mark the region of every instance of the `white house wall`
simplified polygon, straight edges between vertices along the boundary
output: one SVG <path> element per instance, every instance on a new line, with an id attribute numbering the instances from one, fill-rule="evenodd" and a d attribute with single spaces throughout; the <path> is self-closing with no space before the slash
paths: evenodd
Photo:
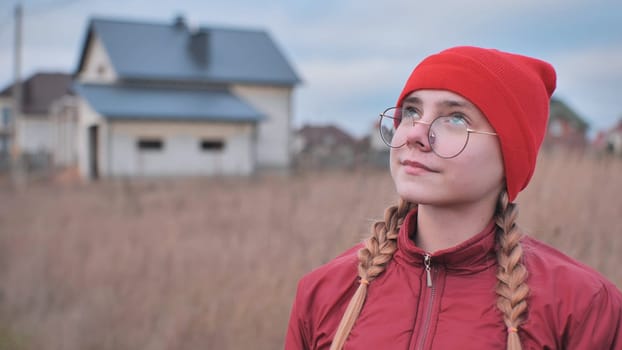
<path id="1" fill-rule="evenodd" d="M 255 163 L 252 154 L 252 138 L 254 126 L 250 124 L 239 124 L 204 122 L 153 122 L 117 121 L 109 124 L 108 135 L 109 159 L 109 170 L 108 175 L 115 176 L 186 176 L 209 175 L 248 175 L 254 171 Z M 140 150 L 137 145 L 140 138 L 160 139 L 163 143 L 162 150 Z M 220 150 L 201 150 L 200 143 L 203 139 L 224 141 L 224 148 Z"/>
<path id="2" fill-rule="evenodd" d="M 53 102 L 50 108 L 50 119 L 53 125 L 53 147 L 52 149 L 54 164 L 58 166 L 73 166 L 77 164 L 77 141 L 78 104 L 79 98 L 71 95 L 66 95 Z"/>
<path id="3" fill-rule="evenodd" d="M 609 146 L 615 154 L 617 154 L 622 155 L 622 132 L 615 131 L 610 133 L 607 139 L 607 142 Z"/>
<path id="4" fill-rule="evenodd" d="M 78 79 L 80 82 L 87 83 L 114 83 L 117 79 L 117 75 L 112 65 L 109 57 L 102 42 L 96 34 L 94 34 L 91 40 L 85 56 L 85 63 L 83 69 L 79 72 Z"/>
<path id="5" fill-rule="evenodd" d="M 36 153 L 43 152 L 47 153 L 51 152 L 53 145 L 52 124 L 46 115 L 32 115 L 27 117 L 22 116 L 18 124 L 18 138 L 21 150 L 24 153 Z"/>
<path id="6" fill-rule="evenodd" d="M 5 135 L 0 137 L 0 154 L 8 154 L 10 151 L 10 136 L 9 134 L 11 130 L 10 125 L 10 119 L 8 125 L 4 125 L 3 115 L 6 109 L 9 114 L 9 118 L 12 118 L 12 110 L 13 108 L 12 103 L 12 99 L 0 97 L 0 135 Z"/>
<path id="7" fill-rule="evenodd" d="M 380 134 L 380 129 L 379 131 L 380 126 L 376 123 L 374 123 L 373 126 L 369 132 L 370 132 L 370 146 L 371 150 L 378 151 L 386 151 L 389 149 L 384 142 Z"/>
<path id="8" fill-rule="evenodd" d="M 98 126 L 99 130 L 98 151 L 99 167 L 100 175 L 106 167 L 103 161 L 106 157 L 105 136 L 105 123 L 103 118 L 96 112 L 89 105 L 84 99 L 80 99 L 78 103 L 78 114 L 80 117 L 78 123 L 76 136 L 78 165 L 79 173 L 82 178 L 87 179 L 90 177 L 89 168 L 90 161 L 89 146 L 89 126 Z"/>
<path id="9" fill-rule="evenodd" d="M 52 128 L 52 124 L 46 114 L 30 114 L 26 115 L 22 114 L 16 126 L 17 134 L 17 139 L 21 153 L 28 153 L 51 152 L 53 145 Z M 7 107 L 10 111 L 11 124 L 14 120 L 12 99 L 8 98 L 0 98 L 0 111 Z M 10 127 L 5 128 L 2 124 L 3 120 L 0 120 L 0 131 L 5 132 L 10 131 Z M 1 113 L 0 118 L 2 118 Z"/>
<path id="10" fill-rule="evenodd" d="M 54 163 L 59 166 L 69 166 L 77 164 L 77 151 L 74 146 L 76 143 L 76 136 L 77 132 L 76 123 L 70 116 L 64 115 L 57 117 L 54 133 L 55 142 L 54 149 Z"/>
<path id="11" fill-rule="evenodd" d="M 291 151 L 290 130 L 291 126 L 292 104 L 292 89 L 289 87 L 255 86 L 237 85 L 233 87 L 233 92 L 248 102 L 256 109 L 265 115 L 267 119 L 260 122 L 258 127 L 256 153 L 258 166 L 262 168 L 286 168 L 290 166 Z"/>

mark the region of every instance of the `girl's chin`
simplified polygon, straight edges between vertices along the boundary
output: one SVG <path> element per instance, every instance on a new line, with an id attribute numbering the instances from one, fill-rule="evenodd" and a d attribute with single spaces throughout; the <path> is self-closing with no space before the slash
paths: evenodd
<path id="1" fill-rule="evenodd" d="M 425 186 L 421 184 L 411 184 L 402 184 L 396 185 L 396 191 L 400 198 L 409 202 L 426 205 L 436 205 L 443 206 L 451 202 L 451 198 L 447 198 L 446 194 L 434 190 L 435 186 L 429 185 Z"/>
<path id="2" fill-rule="evenodd" d="M 425 191 L 415 191 L 411 189 L 406 189 L 400 190 L 398 189 L 397 193 L 401 199 L 405 200 L 412 203 L 429 203 L 434 201 L 434 197 L 429 193 L 421 193 Z"/>

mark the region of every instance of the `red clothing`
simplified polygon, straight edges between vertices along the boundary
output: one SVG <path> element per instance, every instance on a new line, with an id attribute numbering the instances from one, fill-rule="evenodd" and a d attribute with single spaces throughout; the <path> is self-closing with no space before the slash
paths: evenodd
<path id="1" fill-rule="evenodd" d="M 416 246 L 407 233 L 416 231 L 416 216 L 414 210 L 406 219 L 399 234 L 398 249 L 383 274 L 370 283 L 365 303 L 343 349 L 505 349 L 507 334 L 501 313 L 497 308 L 495 291 L 497 263 L 496 259 L 494 225 L 493 221 L 480 233 L 459 245 L 430 255 L 432 287 L 428 287 L 424 262 L 425 252 Z M 524 253 L 524 261 L 529 273 L 528 315 L 519 332 L 524 349 L 622 349 L 622 295 L 618 289 L 595 271 L 573 260 L 552 248 L 526 236 L 522 242 Z M 284 349 L 328 349 L 345 309 L 358 285 L 357 268 L 358 263 L 357 252 L 363 245 L 357 245 L 327 264 L 313 271 L 300 280 L 291 315 Z"/>

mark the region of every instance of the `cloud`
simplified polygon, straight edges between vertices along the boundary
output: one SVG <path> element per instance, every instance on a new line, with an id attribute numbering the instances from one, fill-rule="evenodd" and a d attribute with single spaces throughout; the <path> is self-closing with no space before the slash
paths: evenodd
<path id="1" fill-rule="evenodd" d="M 143 0 L 77 2 L 60 10 L 27 17 L 24 40 L 24 73 L 46 68 L 74 71 L 89 16 L 97 15 L 162 22 L 171 21 L 176 14 L 184 14 L 191 24 L 213 26 L 237 26 L 266 29 L 303 77 L 305 83 L 296 92 L 295 110 L 297 122 L 329 122 L 335 120 L 356 126 L 362 118 L 373 118 L 379 109 L 393 103 L 410 71 L 424 56 L 451 46 L 466 44 L 500 48 L 550 60 L 557 67 L 559 78 L 558 93 L 589 120 L 604 123 L 620 115 L 616 91 L 622 91 L 620 87 L 622 29 L 616 19 L 622 7 L 613 1 L 604 1 L 593 4 L 578 0 L 500 2 L 493 0 L 415 2 L 411 0 L 367 1 L 346 0 L 329 2 L 298 2 L 235 0 L 224 2 L 184 1 L 176 4 Z M 12 77 L 12 24 L 3 24 L 0 35 L 0 83 L 10 81 Z"/>
<path id="2" fill-rule="evenodd" d="M 560 70 L 573 73 L 567 83 L 572 86 L 580 84 L 586 81 L 600 82 L 605 81 L 615 80 L 622 84 L 622 42 L 618 45 L 607 46 L 578 50 L 571 52 L 567 52 L 557 58 L 556 66 Z"/>
<path id="3" fill-rule="evenodd" d="M 553 63 L 558 73 L 558 93 L 585 118 L 592 124 L 592 133 L 600 129 L 611 127 L 622 115 L 622 106 L 619 102 L 622 89 L 622 45 L 616 45 L 596 47 L 568 52 L 553 58 Z"/>
<path id="4" fill-rule="evenodd" d="M 365 134 L 381 109 L 393 104 L 405 77 L 412 68 L 409 60 L 395 56 L 382 58 L 372 57 L 363 57 L 357 60 L 335 60 L 319 59 L 301 63 L 300 66 L 305 83 L 296 95 L 300 96 L 295 105 L 298 125 L 311 121 L 323 124 L 335 123 L 343 126 L 358 136 Z"/>

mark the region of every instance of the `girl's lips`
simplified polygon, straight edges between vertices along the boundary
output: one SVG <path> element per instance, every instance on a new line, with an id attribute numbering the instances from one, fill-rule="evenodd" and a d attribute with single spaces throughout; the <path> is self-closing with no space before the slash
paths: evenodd
<path id="1" fill-rule="evenodd" d="M 421 173 L 422 171 L 433 172 L 438 172 L 421 163 L 414 161 L 409 160 L 405 160 L 401 162 L 401 164 L 405 169 L 407 173 Z"/>

